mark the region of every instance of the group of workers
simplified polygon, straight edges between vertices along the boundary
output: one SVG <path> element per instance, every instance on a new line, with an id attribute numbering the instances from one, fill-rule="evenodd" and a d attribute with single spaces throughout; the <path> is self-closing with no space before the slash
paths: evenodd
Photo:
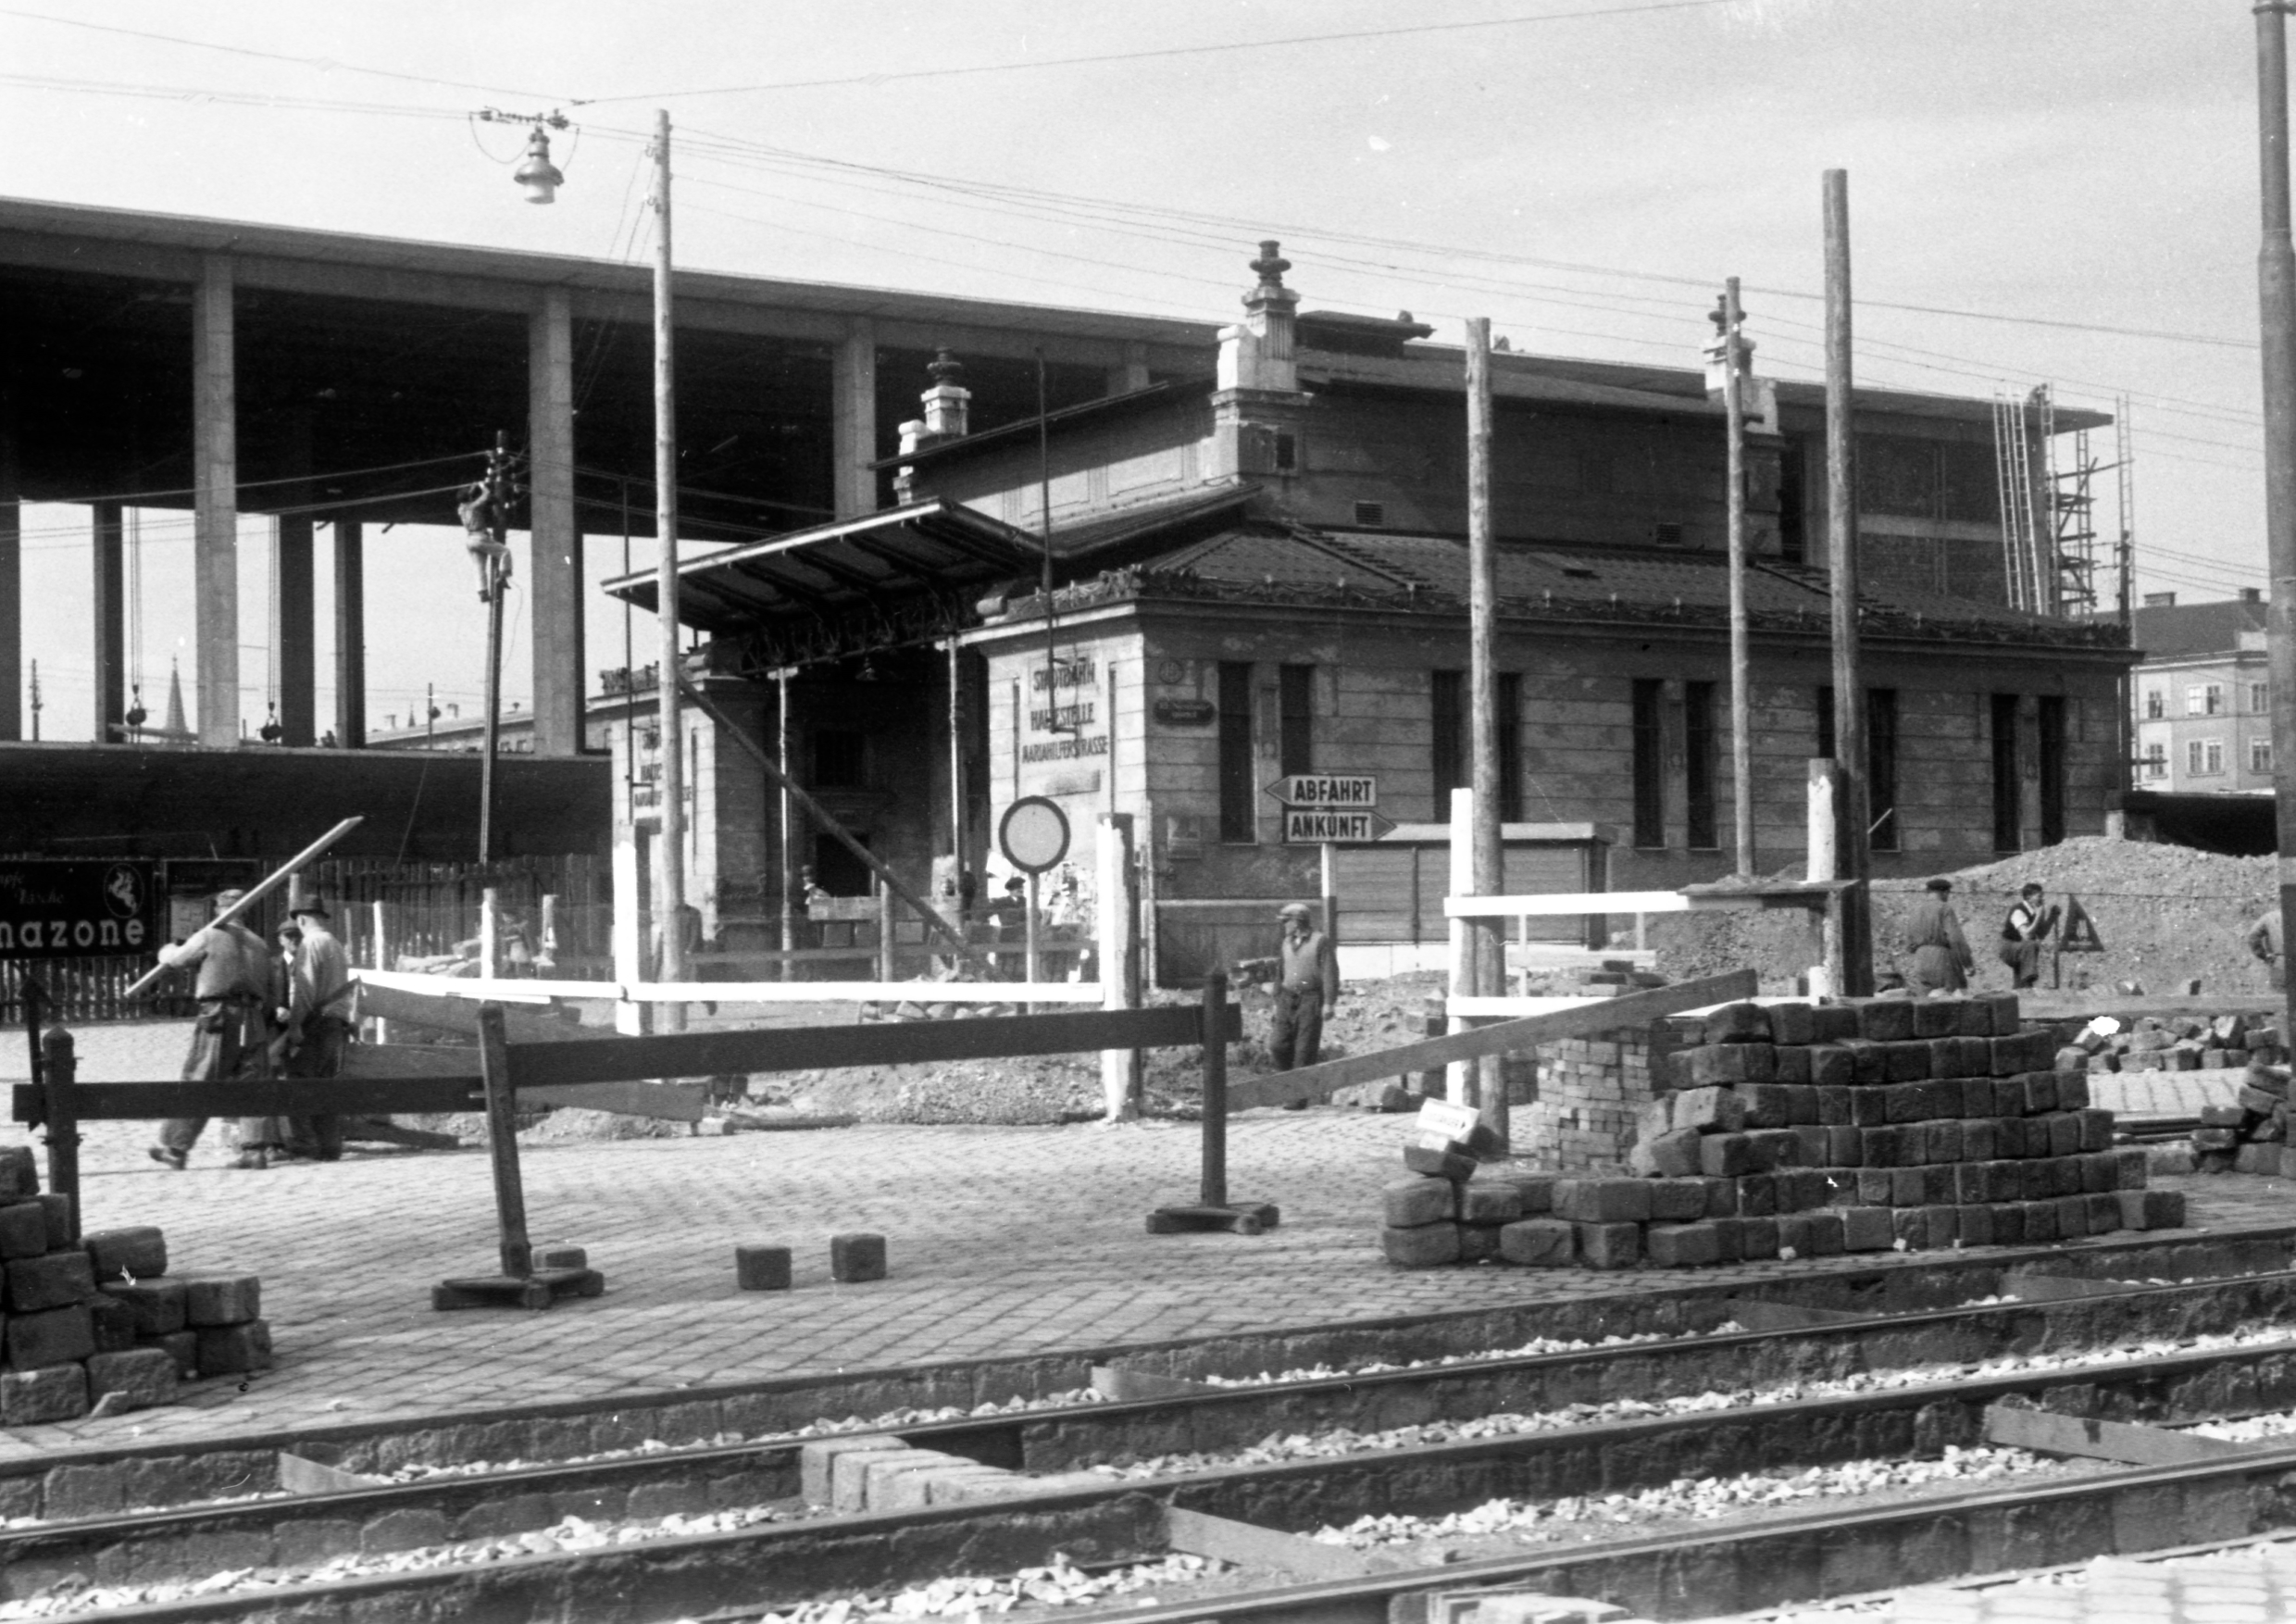
<path id="1" fill-rule="evenodd" d="M 159 948 L 160 964 L 192 971 L 197 1012 L 181 1078 L 192 1082 L 270 1078 L 326 1079 L 341 1075 L 352 1032 L 354 987 L 349 964 L 323 900 L 306 896 L 292 903 L 282 952 L 228 914 L 245 895 L 233 888 L 213 898 L 214 921 L 181 942 Z M 266 1169 L 275 1157 L 333 1161 L 343 1156 L 342 1120 L 331 1113 L 292 1118 L 249 1117 L 235 1120 L 232 1168 Z M 165 1120 L 149 1156 L 172 1169 L 182 1170 L 207 1121 L 204 1117 Z"/>
<path id="2" fill-rule="evenodd" d="M 1905 980 L 1915 993 L 1965 990 L 1976 967 L 1974 956 L 1951 903 L 1952 881 L 1940 876 L 1926 881 L 1926 895 L 1909 911 L 1904 932 L 1913 959 Z M 2057 930 L 2063 914 L 2058 905 L 2045 904 L 2045 889 L 2039 882 L 2027 882 L 2004 916 L 1996 944 L 1996 956 L 2011 970 L 2013 986 L 2021 990 L 2038 985 L 2042 948 Z"/>

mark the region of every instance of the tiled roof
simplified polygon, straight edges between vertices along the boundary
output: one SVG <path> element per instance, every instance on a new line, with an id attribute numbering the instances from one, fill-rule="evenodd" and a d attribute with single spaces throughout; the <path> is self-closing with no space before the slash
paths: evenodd
<path id="1" fill-rule="evenodd" d="M 1467 548 L 1462 540 L 1439 536 L 1322 532 L 1299 526 L 1258 523 L 1226 528 L 1215 535 L 1151 557 L 1103 580 L 1112 589 L 1152 596 L 1168 594 L 1459 612 L 1469 593 Z M 1591 544 L 1502 543 L 1496 564 L 1502 613 L 1516 618 L 1558 617 L 1712 624 L 1728 616 L 1728 559 L 1719 553 Z M 2120 631 L 2109 623 L 2073 622 L 1884 584 L 1866 584 L 1860 593 L 1864 619 L 1877 632 L 2115 647 Z M 1828 622 L 1828 577 L 1818 570 L 1766 561 L 1748 570 L 1746 591 L 1751 618 L 1769 628 L 1819 630 Z M 1089 594 L 1095 583 L 1084 582 L 1070 591 Z"/>
<path id="2" fill-rule="evenodd" d="M 2238 650 L 2241 631 L 2259 632 L 2265 629 L 2267 606 L 2263 602 L 2237 599 L 2208 603 L 2140 606 L 2131 612 L 2133 643 L 2150 658 L 2170 658 L 2191 655 Z"/>

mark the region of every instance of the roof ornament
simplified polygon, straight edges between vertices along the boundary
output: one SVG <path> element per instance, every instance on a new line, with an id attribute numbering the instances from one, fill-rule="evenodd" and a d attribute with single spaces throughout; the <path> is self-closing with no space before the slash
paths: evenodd
<path id="1" fill-rule="evenodd" d="M 1257 273 L 1260 279 L 1256 293 L 1279 293 L 1283 291 L 1282 273 L 1292 268 L 1292 263 L 1279 256 L 1279 240 L 1262 240 L 1259 245 L 1259 256 L 1250 263 L 1250 268 Z"/>

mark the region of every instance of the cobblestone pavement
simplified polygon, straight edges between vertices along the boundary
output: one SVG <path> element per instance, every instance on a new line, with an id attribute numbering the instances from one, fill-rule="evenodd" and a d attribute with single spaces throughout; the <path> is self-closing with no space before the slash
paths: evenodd
<path id="1" fill-rule="evenodd" d="M 2154 1070 L 2090 1074 L 2090 1093 L 2093 1104 L 2130 1118 L 2197 1116 L 2203 1106 L 2235 1104 L 2245 1077 L 2245 1070 L 2218 1068 L 2177 1072 Z"/>
<path id="2" fill-rule="evenodd" d="M 1195 1196 L 1199 1130 L 1173 1123 L 1028 1129 L 880 1127 L 528 1147 L 522 1159 L 533 1238 L 582 1244 L 607 1280 L 606 1296 L 532 1315 L 508 1309 L 435 1314 L 428 1293 L 445 1275 L 492 1272 L 495 1235 L 489 1164 L 483 1153 L 355 1153 L 342 1164 L 230 1171 L 219 1124 L 180 1174 L 148 1161 L 149 1124 L 90 1124 L 83 1150 L 85 1222 L 163 1226 L 175 1272 L 244 1268 L 260 1274 L 281 1364 L 245 1385 L 207 1381 L 173 1408 L 0 1436 L 0 1452 L 68 1443 L 146 1441 L 736 1381 L 785 1374 L 974 1357 L 1498 1304 L 1583 1298 L 1680 1286 L 1685 1273 L 1389 1268 L 1375 1247 L 1379 1186 L 1394 1176 L 1407 1118 L 1321 1112 L 1250 1114 L 1230 1124 L 1230 1193 L 1280 1205 L 1282 1227 L 1265 1237 L 1145 1234 L 1148 1211 Z M 156 1023 L 81 1032 L 82 1075 L 90 1081 L 174 1076 L 185 1038 L 181 1024 Z M 2277 1179 L 2191 1180 L 2196 1217 L 2211 1224 L 2289 1222 L 2296 1201 Z M 842 1287 L 827 1280 L 828 1237 L 853 1229 L 885 1233 L 892 1278 Z M 738 1242 L 793 1245 L 797 1289 L 784 1294 L 736 1291 L 731 1250 Z M 1759 1263 L 1703 1271 L 1707 1280 L 1767 1280 L 1824 1265 Z"/>
<path id="3" fill-rule="evenodd" d="M 1821 1619 L 1856 1620 L 1856 1624 L 2272 1624 L 2296 1616 L 2296 1547 L 2276 1542 L 2205 1555 L 2154 1562 L 2100 1557 L 2076 1572 L 1987 1589 L 1928 1588 L 1903 1592 L 1877 1609 L 1809 1610 L 1782 1616 L 1792 1624 L 1815 1624 Z"/>

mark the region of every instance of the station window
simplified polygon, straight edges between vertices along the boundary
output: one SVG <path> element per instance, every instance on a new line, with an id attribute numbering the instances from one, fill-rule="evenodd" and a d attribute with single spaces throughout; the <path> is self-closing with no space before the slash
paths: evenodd
<path id="1" fill-rule="evenodd" d="M 1633 843 L 1638 847 L 1659 848 L 1666 844 L 1663 739 L 1663 681 L 1638 678 L 1632 683 L 1631 732 L 1633 803 Z"/>
<path id="2" fill-rule="evenodd" d="M 1222 660 L 1218 665 L 1218 789 L 1220 837 L 1223 842 L 1250 843 L 1256 838 L 1255 819 L 1257 791 L 1253 757 L 1252 695 L 1252 663 Z"/>
<path id="3" fill-rule="evenodd" d="M 1448 821 L 1451 814 L 1450 791 L 1468 783 L 1466 673 L 1455 669 L 1437 669 L 1431 672 L 1430 705 L 1430 774 L 1434 821 Z"/>
<path id="4" fill-rule="evenodd" d="M 2267 682 L 2252 682 L 2248 685 L 2249 709 L 2252 714 L 2269 714 L 2269 687 Z"/>
<path id="5" fill-rule="evenodd" d="M 1312 693 L 1315 666 L 1288 664 L 1279 667 L 1279 772 L 1284 775 L 1304 774 L 1314 772 Z"/>
<path id="6" fill-rule="evenodd" d="M 1693 681 L 1684 683 L 1685 784 L 1687 843 L 1691 849 L 1714 849 L 1719 845 L 1716 808 L 1716 683 Z"/>
<path id="7" fill-rule="evenodd" d="M 2165 743 L 2154 743 L 2144 745 L 2141 759 L 2142 777 L 2150 781 L 2165 779 L 2168 772 L 2167 749 Z"/>
<path id="8" fill-rule="evenodd" d="M 2017 731 L 2018 695 L 1995 693 L 1990 696 L 1993 843 L 1996 850 L 2014 851 L 2021 848 L 2021 803 Z"/>
<path id="9" fill-rule="evenodd" d="M 2222 739 L 2197 739 L 2187 742 L 2187 774 L 2195 777 L 2220 776 L 2224 771 L 2224 746 Z"/>
<path id="10" fill-rule="evenodd" d="M 1867 736 L 1866 768 L 1869 847 L 1873 850 L 1894 852 L 1900 849 L 1900 822 L 1897 814 L 1899 744 L 1897 690 L 1878 688 L 1867 690 Z M 1828 685 L 1816 689 L 1816 756 L 1837 760 L 1833 689 Z"/>
<path id="11" fill-rule="evenodd" d="M 2224 709 L 2223 686 L 2218 683 L 2189 685 L 2186 690 L 2185 715 L 2190 716 L 2212 716 L 2222 714 Z"/>
<path id="12" fill-rule="evenodd" d="M 2065 836 L 2067 704 L 2062 695 L 2042 695 L 2038 705 L 2038 742 L 2040 781 L 2040 840 L 2045 846 L 2062 843 Z"/>
<path id="13" fill-rule="evenodd" d="M 2147 719 L 2163 719 L 2165 715 L 2165 692 L 2158 687 L 2148 687 L 2144 692 L 2144 714 Z"/>
<path id="14" fill-rule="evenodd" d="M 2272 770 L 2271 744 L 2269 739 L 2252 739 L 2249 744 L 2249 771 L 2257 774 L 2269 774 Z"/>

